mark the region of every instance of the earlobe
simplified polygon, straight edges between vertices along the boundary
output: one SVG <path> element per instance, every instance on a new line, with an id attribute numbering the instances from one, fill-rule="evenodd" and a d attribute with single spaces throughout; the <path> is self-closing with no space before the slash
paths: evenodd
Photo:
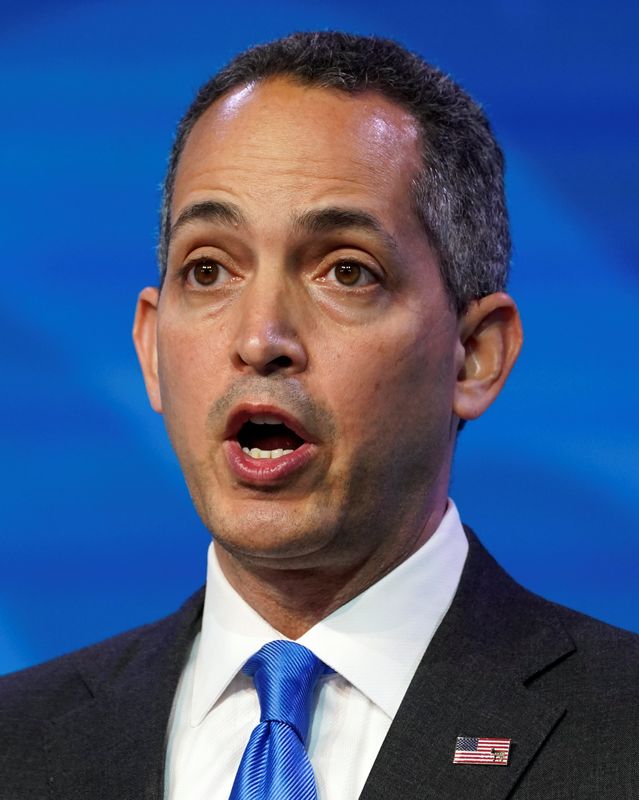
<path id="1" fill-rule="evenodd" d="M 495 293 L 473 302 L 460 321 L 460 363 L 454 397 L 453 410 L 458 417 L 465 420 L 475 419 L 482 414 L 495 399 L 503 387 L 520 351 L 523 339 L 521 322 L 517 308 L 511 297 L 504 293 Z"/>
<path id="2" fill-rule="evenodd" d="M 133 337 L 134 343 L 143 375 L 149 400 L 152 407 L 158 413 L 162 413 L 162 406 L 158 370 L 157 337 L 157 313 L 159 298 L 159 290 L 154 287 L 147 287 L 139 293 L 136 309 L 133 328 Z"/>

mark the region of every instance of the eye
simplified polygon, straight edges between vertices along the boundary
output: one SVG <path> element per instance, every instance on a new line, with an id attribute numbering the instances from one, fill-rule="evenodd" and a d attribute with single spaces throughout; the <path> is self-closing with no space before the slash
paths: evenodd
<path id="1" fill-rule="evenodd" d="M 339 261 L 328 273 L 326 277 L 332 277 L 338 283 L 344 286 L 353 287 L 365 286 L 376 282 L 377 280 L 370 270 L 358 262 L 353 260 Z"/>
<path id="2" fill-rule="evenodd" d="M 185 281 L 193 287 L 207 287 L 220 284 L 229 280 L 233 277 L 224 266 L 214 259 L 209 257 L 202 257 L 188 261 L 184 267 Z"/>

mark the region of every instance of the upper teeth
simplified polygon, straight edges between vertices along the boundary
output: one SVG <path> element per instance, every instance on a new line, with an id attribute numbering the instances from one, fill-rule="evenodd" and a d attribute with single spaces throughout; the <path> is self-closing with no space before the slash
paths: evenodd
<path id="1" fill-rule="evenodd" d="M 249 422 L 256 424 L 260 424 L 275 425 L 282 424 L 282 420 L 279 418 L 271 415 L 265 414 L 259 414 L 254 416 L 250 417 Z"/>

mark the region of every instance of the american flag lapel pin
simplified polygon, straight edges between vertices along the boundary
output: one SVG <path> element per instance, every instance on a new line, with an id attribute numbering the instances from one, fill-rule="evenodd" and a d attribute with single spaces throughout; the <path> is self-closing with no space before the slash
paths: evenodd
<path id="1" fill-rule="evenodd" d="M 479 737 L 458 736 L 456 740 L 453 762 L 455 764 L 474 764 L 507 765 L 511 743 L 510 739 L 485 738 Z"/>

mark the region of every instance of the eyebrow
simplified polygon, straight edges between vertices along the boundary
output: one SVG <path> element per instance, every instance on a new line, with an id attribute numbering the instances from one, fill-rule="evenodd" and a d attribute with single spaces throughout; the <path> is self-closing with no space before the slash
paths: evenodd
<path id="1" fill-rule="evenodd" d="M 239 207 L 231 203 L 220 201 L 207 200 L 192 204 L 184 208 L 170 229 L 170 239 L 172 239 L 179 230 L 192 222 L 199 221 L 214 223 L 221 223 L 234 226 L 246 225 L 247 221 Z"/>
<path id="2" fill-rule="evenodd" d="M 394 252 L 398 250 L 398 244 L 395 238 L 387 231 L 379 220 L 374 215 L 360 209 L 337 207 L 329 207 L 325 208 L 309 210 L 294 219 L 294 226 L 299 230 L 308 234 L 319 234 L 358 229 L 366 231 L 375 235 L 387 249 Z"/>
<path id="3" fill-rule="evenodd" d="M 322 234 L 357 229 L 372 233 L 389 251 L 396 252 L 399 248 L 396 240 L 373 214 L 360 209 L 335 206 L 309 210 L 293 218 L 293 226 L 300 232 L 308 234 Z M 221 223 L 235 227 L 248 225 L 247 219 L 238 206 L 230 202 L 208 200 L 192 204 L 183 209 L 170 230 L 170 240 L 182 228 L 192 222 L 201 221 L 212 223 Z"/>

